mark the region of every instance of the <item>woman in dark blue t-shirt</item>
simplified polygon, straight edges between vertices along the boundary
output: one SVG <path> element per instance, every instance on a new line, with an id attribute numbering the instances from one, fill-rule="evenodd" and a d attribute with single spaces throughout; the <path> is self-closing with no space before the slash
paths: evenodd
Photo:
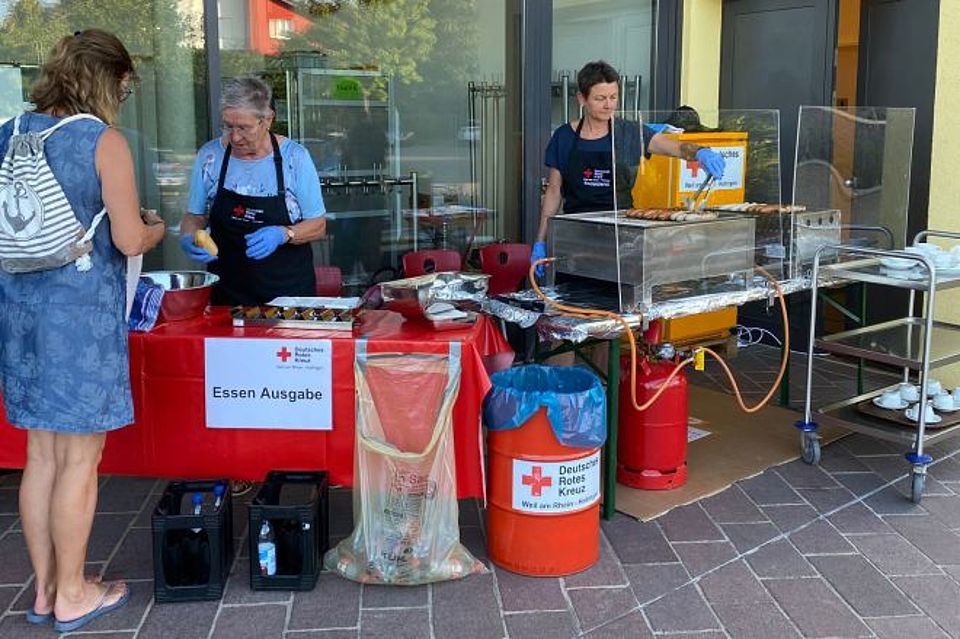
<path id="1" fill-rule="evenodd" d="M 560 126 L 554 132 L 545 152 L 545 163 L 549 168 L 548 186 L 541 202 L 540 224 L 530 260 L 542 259 L 546 253 L 546 237 L 549 220 L 558 212 L 562 202 L 564 213 L 612 210 L 614 202 L 613 165 L 611 122 L 618 105 L 619 73 L 605 61 L 589 62 L 579 71 L 577 78 L 577 99 L 583 111 L 582 118 Z M 637 149 L 644 154 L 660 154 L 698 162 L 709 173 L 719 179 L 723 175 L 724 161 L 721 155 L 708 148 L 660 135 L 648 126 L 617 119 L 614 125 L 619 149 Z M 629 185 L 620 184 L 617 192 L 629 193 Z"/>

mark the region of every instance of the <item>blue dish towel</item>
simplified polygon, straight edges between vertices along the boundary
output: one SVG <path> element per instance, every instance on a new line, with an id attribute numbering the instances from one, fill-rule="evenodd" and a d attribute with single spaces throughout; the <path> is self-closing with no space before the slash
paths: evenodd
<path id="1" fill-rule="evenodd" d="M 129 329 L 133 331 L 148 331 L 153 328 L 159 316 L 164 290 L 161 286 L 156 285 L 145 279 L 141 278 L 138 282 L 128 323 Z"/>

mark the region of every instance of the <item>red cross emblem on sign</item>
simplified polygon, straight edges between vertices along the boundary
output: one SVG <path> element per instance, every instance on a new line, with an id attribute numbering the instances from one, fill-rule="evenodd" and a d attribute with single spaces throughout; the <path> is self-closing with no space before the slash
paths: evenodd
<path id="1" fill-rule="evenodd" d="M 281 350 L 276 353 L 277 357 L 281 359 L 281 361 L 285 363 L 293 354 L 284 346 Z"/>
<path id="2" fill-rule="evenodd" d="M 245 213 L 246 209 L 242 205 L 238 205 L 233 208 L 232 212 L 235 217 L 242 217 Z"/>
<path id="3" fill-rule="evenodd" d="M 540 497 L 542 493 L 542 488 L 552 486 L 552 478 L 548 476 L 542 476 L 542 466 L 533 466 L 530 475 L 521 475 L 522 484 L 526 486 L 531 486 L 531 495 L 534 497 Z"/>
<path id="4" fill-rule="evenodd" d="M 694 179 L 697 179 L 699 170 L 699 161 L 694 160 L 692 161 L 686 161 L 687 168 L 690 170 Z"/>

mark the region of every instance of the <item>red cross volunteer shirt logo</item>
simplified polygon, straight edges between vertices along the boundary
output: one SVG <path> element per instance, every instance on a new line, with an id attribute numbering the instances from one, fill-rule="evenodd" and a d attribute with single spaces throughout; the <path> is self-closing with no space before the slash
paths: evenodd
<path id="1" fill-rule="evenodd" d="M 276 355 L 284 364 L 291 356 L 292 358 L 292 353 L 284 345 L 281 350 L 276 353 Z"/>
<path id="2" fill-rule="evenodd" d="M 243 217 L 246 211 L 245 207 L 241 205 L 238 205 L 233 208 L 232 212 L 235 217 Z"/>
<path id="3" fill-rule="evenodd" d="M 583 176 L 588 179 L 592 178 L 593 174 L 593 169 L 591 168 L 585 168 L 583 172 Z"/>
<path id="4" fill-rule="evenodd" d="M 542 466 L 533 466 L 530 475 L 522 475 L 521 480 L 523 485 L 531 487 L 531 496 L 539 498 L 542 494 L 542 489 L 548 487 L 552 487 L 552 478 L 548 476 L 542 476 Z"/>

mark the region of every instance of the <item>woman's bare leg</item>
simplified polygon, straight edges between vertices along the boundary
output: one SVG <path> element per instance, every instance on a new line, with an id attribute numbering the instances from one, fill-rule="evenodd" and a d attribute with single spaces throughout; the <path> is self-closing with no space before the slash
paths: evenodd
<path id="1" fill-rule="evenodd" d="M 57 571 L 50 525 L 50 509 L 57 470 L 54 442 L 55 436 L 54 432 L 32 430 L 28 432 L 27 456 L 19 491 L 19 503 L 21 522 L 35 576 L 36 595 L 34 609 L 37 613 L 46 614 L 53 609 L 56 590 Z"/>
<path id="2" fill-rule="evenodd" d="M 88 582 L 84 577 L 84 563 L 98 495 L 97 471 L 105 439 L 105 434 L 76 435 L 57 433 L 54 445 L 57 469 L 53 490 L 50 514 L 51 530 L 56 561 L 56 592 L 55 615 L 59 620 L 70 620 L 88 613 L 97 605 L 106 589 L 106 585 Z M 123 595 L 123 588 L 117 588 L 108 605 Z"/>

